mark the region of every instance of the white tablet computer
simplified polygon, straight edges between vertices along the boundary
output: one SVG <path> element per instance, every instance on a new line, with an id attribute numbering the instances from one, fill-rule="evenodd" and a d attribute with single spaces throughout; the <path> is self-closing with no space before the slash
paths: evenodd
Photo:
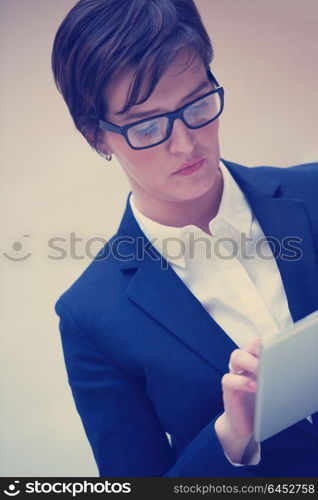
<path id="1" fill-rule="evenodd" d="M 281 333 L 263 340 L 261 346 L 258 378 L 258 389 L 256 395 L 254 425 L 254 440 L 261 442 L 312 414 L 318 411 L 318 311 L 315 311 Z"/>

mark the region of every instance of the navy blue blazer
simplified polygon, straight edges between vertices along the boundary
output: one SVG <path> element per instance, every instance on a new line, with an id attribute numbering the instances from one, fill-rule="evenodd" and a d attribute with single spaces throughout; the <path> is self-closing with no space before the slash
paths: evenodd
<path id="1" fill-rule="evenodd" d="M 318 476 L 318 413 L 314 414 L 316 426 L 305 419 L 261 443 L 261 461 L 256 465 L 235 467 L 226 459 L 214 430 L 214 422 L 223 411 L 221 378 L 227 372 L 230 354 L 237 346 L 210 316 L 169 265 L 152 246 L 140 229 L 128 203 L 117 233 L 110 239 L 80 276 L 60 297 L 54 306 L 60 318 L 60 331 L 67 374 L 74 400 L 97 464 L 100 476 L 105 477 L 167 476 L 194 477 Z M 295 321 L 318 309 L 318 163 L 285 168 L 263 167 L 248 168 L 231 162 L 224 161 L 247 198 L 266 236 L 282 243 L 287 236 L 299 237 L 302 258 L 292 260 L 289 252 L 275 255 L 285 289 L 291 314 Z M 170 444 L 166 432 L 172 437 Z"/>

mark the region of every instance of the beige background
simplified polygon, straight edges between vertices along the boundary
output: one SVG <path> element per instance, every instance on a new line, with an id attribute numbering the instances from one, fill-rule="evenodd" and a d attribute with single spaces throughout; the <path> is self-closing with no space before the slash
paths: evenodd
<path id="1" fill-rule="evenodd" d="M 50 68 L 50 56 L 53 37 L 63 17 L 75 2 L 71 0 L 0 0 L 1 74 L 0 84 L 1 114 L 0 133 L 1 149 L 2 251 L 1 258 L 1 476 L 97 476 L 97 469 L 67 383 L 54 304 L 59 295 L 75 280 L 90 261 L 89 256 L 84 257 L 84 244 L 92 237 L 109 238 L 118 226 L 128 190 L 128 185 L 116 161 L 108 164 L 94 152 L 74 128 L 66 106 L 54 86 Z M 216 55 L 212 69 L 225 90 L 225 110 L 221 120 L 220 134 L 222 155 L 227 159 L 251 166 L 265 164 L 284 166 L 317 160 L 318 107 L 317 102 L 318 74 L 318 42 L 317 38 L 318 0 L 196 0 L 213 42 Z M 62 261 L 48 258 L 58 254 L 49 248 L 49 239 L 57 236 L 66 238 L 63 245 L 68 254 Z M 78 259 L 72 258 L 67 248 L 71 231 L 84 240 L 77 247 Z M 102 243 L 91 244 L 91 252 L 95 255 Z M 26 256 L 29 251 L 31 256 L 19 263 L 11 259 Z"/>

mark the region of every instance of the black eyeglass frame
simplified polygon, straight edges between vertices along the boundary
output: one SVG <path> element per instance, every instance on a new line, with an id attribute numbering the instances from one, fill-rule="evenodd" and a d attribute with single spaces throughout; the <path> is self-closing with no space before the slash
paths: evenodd
<path id="1" fill-rule="evenodd" d="M 224 107 L 224 90 L 222 86 L 220 86 L 216 79 L 210 71 L 206 71 L 210 81 L 218 87 L 200 96 L 192 101 L 172 112 L 164 113 L 152 116 L 121 126 L 119 126 L 105 120 L 99 119 L 98 124 L 101 129 L 119 134 L 123 136 L 130 147 L 135 150 L 141 150 L 150 148 L 161 144 L 170 138 L 174 121 L 178 117 L 189 129 L 195 129 L 202 128 L 218 118 L 222 112 Z M 139 147 L 133 146 L 129 140 L 128 133 L 129 128 L 161 117 L 167 117 L 168 119 L 167 134 L 164 139 L 156 143 L 147 146 Z M 216 116 L 202 125 L 196 126 L 190 126 L 185 120 L 183 114 L 185 110 L 196 102 L 214 93 L 218 93 L 221 104 L 220 109 Z"/>

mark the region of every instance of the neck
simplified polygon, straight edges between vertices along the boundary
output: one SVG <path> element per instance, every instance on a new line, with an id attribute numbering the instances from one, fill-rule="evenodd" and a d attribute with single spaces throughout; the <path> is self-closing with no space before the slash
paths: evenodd
<path id="1" fill-rule="evenodd" d="M 219 209 L 223 191 L 223 179 L 221 171 L 218 169 L 216 180 L 211 189 L 198 198 L 179 202 L 169 201 L 152 198 L 150 204 L 145 197 L 140 195 L 140 193 L 133 189 L 134 198 L 134 202 L 137 208 L 147 217 L 161 224 L 176 227 L 183 227 L 187 225 L 195 225 L 208 234 L 211 234 L 209 228 L 209 223 L 216 215 Z"/>

